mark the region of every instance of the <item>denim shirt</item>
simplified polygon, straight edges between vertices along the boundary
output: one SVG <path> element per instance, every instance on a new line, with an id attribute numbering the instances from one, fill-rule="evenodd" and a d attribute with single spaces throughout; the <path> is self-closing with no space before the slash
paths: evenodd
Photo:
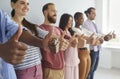
<path id="1" fill-rule="evenodd" d="M 11 38 L 10 37 L 14 34 L 15 34 L 18 29 L 18 24 L 17 24 L 11 20 L 11 19 L 4 11 L 0 10 L 0 43 L 6 43 L 4 42 L 9 41 L 7 40 Z M 13 66 L 13 65 L 10 64 L 6 62 L 1 58 L 0 59 L 0 79 L 17 79 L 15 73 Z"/>

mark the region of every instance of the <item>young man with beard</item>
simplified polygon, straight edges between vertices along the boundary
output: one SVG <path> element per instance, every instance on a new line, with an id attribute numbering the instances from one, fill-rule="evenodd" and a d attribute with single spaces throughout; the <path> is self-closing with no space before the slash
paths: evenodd
<path id="1" fill-rule="evenodd" d="M 64 53 L 62 49 L 58 50 L 60 51 L 56 53 L 43 50 L 44 49 L 41 49 L 42 53 L 42 58 L 43 56 L 42 60 L 43 68 L 43 79 L 64 79 Z M 42 10 L 45 18 L 44 23 L 40 25 L 40 28 L 45 30 L 47 31 L 51 31 L 49 30 L 53 29 L 54 34 L 58 36 L 59 37 L 61 37 L 62 36 L 62 37 L 62 41 L 66 41 L 66 45 L 68 46 L 68 42 L 63 38 L 63 35 L 62 35 L 61 34 L 60 28 L 59 30 L 58 27 L 56 27 L 52 24 L 56 23 L 56 19 L 57 13 L 55 6 L 53 3 L 48 3 L 44 5 Z"/>
<path id="2" fill-rule="evenodd" d="M 99 30 L 95 22 L 94 22 L 96 15 L 96 9 L 93 7 L 88 8 L 85 12 L 86 16 L 87 16 L 87 20 L 85 21 L 83 26 L 90 31 L 91 31 L 97 34 L 102 34 Z M 90 45 L 90 49 L 91 63 L 91 68 L 87 79 L 94 79 L 94 74 L 98 66 L 99 60 L 99 53 L 101 49 L 101 46 L 99 45 L 96 46 Z M 104 41 L 108 41 L 112 39 L 113 38 L 115 38 L 116 34 L 112 33 L 113 34 L 108 33 L 107 35 L 103 35 L 104 37 Z"/>

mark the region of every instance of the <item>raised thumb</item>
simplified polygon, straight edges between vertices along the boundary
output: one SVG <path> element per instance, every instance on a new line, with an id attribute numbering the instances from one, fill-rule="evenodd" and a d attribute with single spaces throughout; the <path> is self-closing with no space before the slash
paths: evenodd
<path id="1" fill-rule="evenodd" d="M 93 32 L 90 36 L 91 39 L 94 35 L 94 34 Z"/>
<path id="2" fill-rule="evenodd" d="M 19 25 L 17 32 L 13 35 L 11 39 L 17 42 L 18 42 L 19 39 L 22 33 L 22 25 Z"/>
<path id="3" fill-rule="evenodd" d="M 65 31 L 61 31 L 61 38 L 64 38 L 66 36 L 66 32 Z"/>

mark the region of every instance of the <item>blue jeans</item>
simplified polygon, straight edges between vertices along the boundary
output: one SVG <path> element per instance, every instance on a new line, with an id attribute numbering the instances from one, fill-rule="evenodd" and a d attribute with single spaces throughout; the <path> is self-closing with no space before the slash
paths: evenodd
<path id="1" fill-rule="evenodd" d="M 90 71 L 88 75 L 87 79 L 93 79 L 94 78 L 94 74 L 98 66 L 99 60 L 99 51 L 95 51 L 91 50 L 90 52 L 91 60 L 91 66 Z"/>

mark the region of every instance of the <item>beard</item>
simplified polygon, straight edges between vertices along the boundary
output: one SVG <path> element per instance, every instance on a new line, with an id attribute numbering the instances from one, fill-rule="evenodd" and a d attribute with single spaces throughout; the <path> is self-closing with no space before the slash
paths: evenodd
<path id="1" fill-rule="evenodd" d="M 56 19 L 49 15 L 48 16 L 48 21 L 51 23 L 56 23 Z M 52 16 L 57 16 L 55 15 L 54 15 Z"/>

